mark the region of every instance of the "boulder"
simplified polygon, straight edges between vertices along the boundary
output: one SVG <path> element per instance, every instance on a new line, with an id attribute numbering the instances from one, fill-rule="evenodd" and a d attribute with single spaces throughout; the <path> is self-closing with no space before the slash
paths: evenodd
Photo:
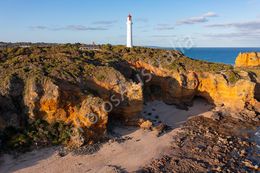
<path id="1" fill-rule="evenodd" d="M 252 52 L 248 53 L 240 53 L 236 59 L 235 66 L 238 67 L 259 67 L 260 65 L 260 52 Z"/>

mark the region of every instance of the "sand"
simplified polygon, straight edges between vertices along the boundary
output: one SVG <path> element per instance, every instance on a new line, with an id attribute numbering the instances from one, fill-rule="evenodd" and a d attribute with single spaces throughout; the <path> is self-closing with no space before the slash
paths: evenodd
<path id="1" fill-rule="evenodd" d="M 206 116 L 211 113 L 212 105 L 207 104 L 204 100 L 198 99 L 194 101 L 194 105 L 187 111 L 178 109 L 172 105 L 167 105 L 162 102 L 158 101 L 147 103 L 143 111 L 142 115 L 152 120 L 156 123 L 160 122 L 164 123 L 173 128 L 174 129 L 158 138 L 155 131 L 147 131 L 132 127 L 117 127 L 114 131 L 123 137 L 127 137 L 130 139 L 121 143 L 115 142 L 108 142 L 102 146 L 100 150 L 91 155 L 74 155 L 71 153 L 63 157 L 58 156 L 58 148 L 53 147 L 37 150 L 23 154 L 16 158 L 9 155 L 5 155 L 0 158 L 0 172 L 9 172 L 32 173 L 36 172 L 47 173 L 53 173 L 62 172 L 66 173 L 79 172 L 86 172 L 90 173 L 103 172 L 113 172 L 116 170 L 122 170 L 130 172 L 135 171 L 149 163 L 150 161 L 160 157 L 170 151 L 170 146 L 173 136 L 179 131 L 178 127 L 191 116 L 204 115 Z"/>

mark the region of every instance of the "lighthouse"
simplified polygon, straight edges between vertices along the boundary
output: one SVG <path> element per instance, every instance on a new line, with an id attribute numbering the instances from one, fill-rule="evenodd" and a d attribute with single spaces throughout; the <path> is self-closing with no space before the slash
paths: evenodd
<path id="1" fill-rule="evenodd" d="M 129 14 L 127 18 L 127 46 L 128 48 L 132 48 L 133 47 L 132 32 L 132 23 L 133 25 L 132 20 L 132 16 Z"/>

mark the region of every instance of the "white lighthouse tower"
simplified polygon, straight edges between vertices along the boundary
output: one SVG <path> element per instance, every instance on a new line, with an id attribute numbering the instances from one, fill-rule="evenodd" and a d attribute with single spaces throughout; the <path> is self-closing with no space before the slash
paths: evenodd
<path id="1" fill-rule="evenodd" d="M 132 23 L 133 25 L 132 20 L 132 16 L 129 14 L 127 18 L 127 46 L 128 48 L 132 48 L 133 47 L 132 32 Z"/>

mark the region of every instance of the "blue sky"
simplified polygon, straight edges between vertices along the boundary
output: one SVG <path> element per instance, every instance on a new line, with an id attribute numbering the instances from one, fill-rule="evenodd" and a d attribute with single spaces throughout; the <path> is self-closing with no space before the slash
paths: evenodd
<path id="1" fill-rule="evenodd" d="M 125 44 L 126 36 L 126 18 L 129 12 L 133 15 L 134 45 L 140 45 L 178 47 L 188 46 L 207 47 L 260 47 L 260 0 L 91 0 L 0 0 L 0 41 L 5 41 L 18 42 L 22 41 L 39 42 L 61 42 L 63 43 L 72 42 L 92 43 L 93 41 L 97 43 Z"/>

